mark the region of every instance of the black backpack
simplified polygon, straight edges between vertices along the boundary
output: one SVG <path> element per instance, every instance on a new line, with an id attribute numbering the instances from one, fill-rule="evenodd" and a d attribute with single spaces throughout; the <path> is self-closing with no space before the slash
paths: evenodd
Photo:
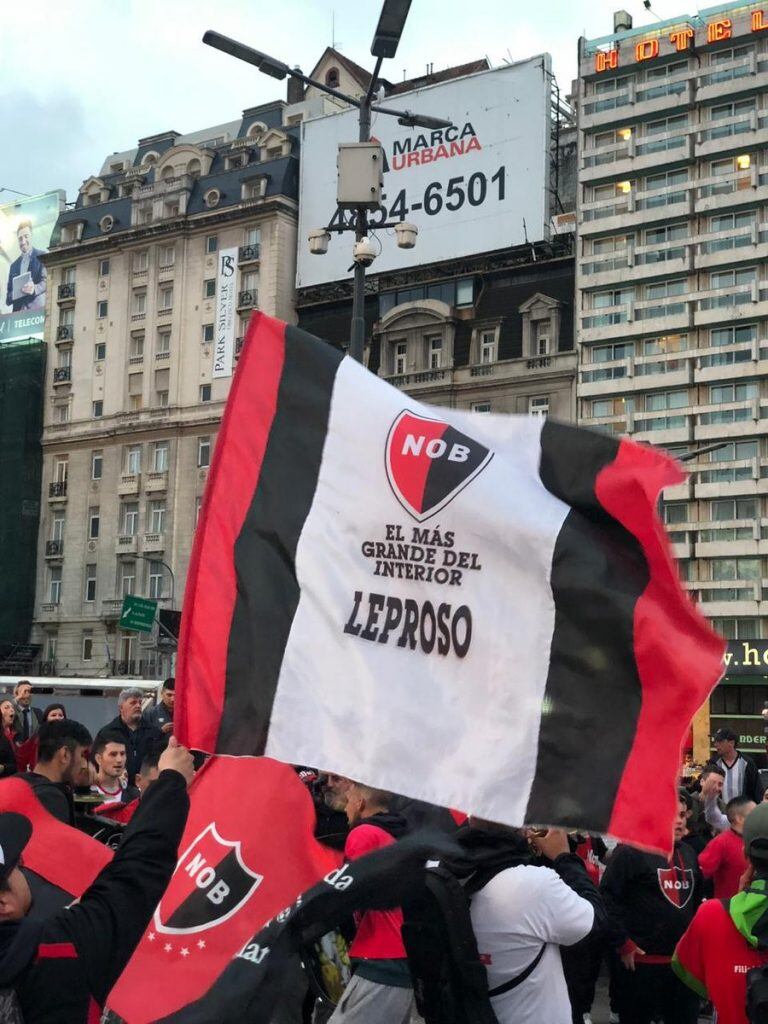
<path id="1" fill-rule="evenodd" d="M 477 871 L 463 882 L 442 864 L 426 868 L 423 891 L 403 907 L 404 921 L 402 931 L 418 1009 L 427 1024 L 499 1024 L 489 998 L 512 990 L 528 978 L 542 958 L 546 944 L 520 975 L 489 991 L 486 969 L 480 959 L 470 916 L 470 898 L 509 864 Z"/>
<path id="2" fill-rule="evenodd" d="M 747 1018 L 750 1024 L 768 1024 L 768 965 L 750 969 L 746 976 L 746 1006 Z"/>

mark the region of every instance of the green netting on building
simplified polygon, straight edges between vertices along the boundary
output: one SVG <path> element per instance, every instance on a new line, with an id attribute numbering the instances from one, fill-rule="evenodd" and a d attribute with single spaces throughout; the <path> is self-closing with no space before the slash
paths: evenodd
<path id="1" fill-rule="evenodd" d="M 14 651 L 21 655 L 21 648 L 29 639 L 34 607 L 37 541 L 40 512 L 42 463 L 41 443 L 46 345 L 41 340 L 31 339 L 0 345 L 0 664 L 15 659 Z"/>

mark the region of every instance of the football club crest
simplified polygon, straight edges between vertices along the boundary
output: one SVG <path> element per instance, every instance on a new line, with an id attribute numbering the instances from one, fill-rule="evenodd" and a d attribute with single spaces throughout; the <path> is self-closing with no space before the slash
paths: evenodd
<path id="1" fill-rule="evenodd" d="M 685 907 L 692 897 L 694 887 L 693 870 L 674 867 L 657 869 L 659 886 L 663 894 L 676 908 L 681 909 Z"/>

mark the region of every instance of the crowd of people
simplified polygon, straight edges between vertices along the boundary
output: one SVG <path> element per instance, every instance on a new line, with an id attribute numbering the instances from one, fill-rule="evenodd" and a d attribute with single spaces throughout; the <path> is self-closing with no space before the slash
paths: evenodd
<path id="1" fill-rule="evenodd" d="M 764 1020 L 762 966 L 768 967 L 768 804 L 755 763 L 737 749 L 737 735 L 723 728 L 714 737 L 715 754 L 698 776 L 681 772 L 673 851 L 669 858 L 597 836 L 533 827 L 514 829 L 418 803 L 336 775 L 296 768 L 316 803 L 318 839 L 343 850 L 348 861 L 391 846 L 418 829 L 446 832 L 473 857 L 471 870 L 449 862 L 435 867 L 445 894 L 434 902 L 363 910 L 341 932 L 347 944 L 351 975 L 343 991 L 332 998 L 301 975 L 295 990 L 276 1011 L 275 1024 L 407 1024 L 424 1019 L 429 1024 L 589 1024 L 600 973 L 610 978 L 610 1022 L 625 1024 L 695 1024 L 702 1014 L 725 1024 Z M 22 680 L 0 705 L 0 776 L 23 778 L 49 813 L 67 825 L 83 825 L 82 800 L 90 817 L 127 825 L 114 860 L 75 908 L 35 917 L 22 863 L 30 825 L 20 814 L 0 813 L 0 1019 L 93 1021 L 117 975 L 127 961 L 172 873 L 186 815 L 186 785 L 193 776 L 193 757 L 173 739 L 174 680 L 167 679 L 155 703 L 130 686 L 119 694 L 117 713 L 94 737 L 58 703 L 37 709 L 29 683 Z M 69 984 L 67 1017 L 48 1004 L 44 985 L 60 985 Z M 71 947 L 77 965 L 48 962 L 41 949 Z M 3 1017 L 8 993 L 24 1015 Z M 468 964 L 482 971 L 482 986 L 476 985 Z M 458 947 L 464 960 L 450 962 Z M 478 1005 L 467 1010 L 469 992 Z"/>

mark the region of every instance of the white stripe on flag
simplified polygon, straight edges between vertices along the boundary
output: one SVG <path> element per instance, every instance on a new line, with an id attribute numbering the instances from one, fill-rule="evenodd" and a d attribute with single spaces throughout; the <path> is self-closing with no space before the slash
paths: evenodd
<path id="1" fill-rule="evenodd" d="M 554 545 L 569 508 L 544 489 L 539 477 L 541 418 L 478 416 L 424 405 L 388 386 L 347 358 L 338 370 L 317 490 L 299 542 L 296 563 L 301 595 L 285 653 L 272 713 L 266 754 L 291 762 L 311 764 L 388 790 L 505 822 L 522 823 L 536 765 L 538 738 L 554 622 L 554 606 L 549 580 Z M 385 469 L 385 445 L 392 422 L 404 408 L 424 416 L 441 419 L 493 450 L 492 462 L 432 519 L 419 523 L 404 510 L 389 486 Z M 466 657 L 424 653 L 397 646 L 398 629 L 383 643 L 345 634 L 343 627 L 352 612 L 356 590 L 366 595 L 359 618 L 365 623 L 369 593 L 450 604 L 453 612 L 463 604 L 472 611 L 472 641 Z M 463 571 L 460 586 L 374 576 L 377 558 L 364 556 L 363 543 L 387 541 L 387 527 L 413 542 L 416 531 L 438 532 L 445 543 L 453 533 L 453 547 L 434 546 L 438 566 L 447 550 L 471 553 L 482 568 Z"/>

